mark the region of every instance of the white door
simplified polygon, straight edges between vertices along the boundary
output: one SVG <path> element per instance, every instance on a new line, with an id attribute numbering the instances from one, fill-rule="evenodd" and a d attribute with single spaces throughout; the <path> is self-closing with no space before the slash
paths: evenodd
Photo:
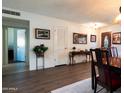
<path id="1" fill-rule="evenodd" d="M 57 62 L 54 64 L 59 65 L 68 64 L 68 41 L 67 36 L 68 34 L 67 27 L 60 26 L 60 27 L 53 28 L 55 29 L 54 32 L 54 58 L 55 60 L 53 61 Z"/>

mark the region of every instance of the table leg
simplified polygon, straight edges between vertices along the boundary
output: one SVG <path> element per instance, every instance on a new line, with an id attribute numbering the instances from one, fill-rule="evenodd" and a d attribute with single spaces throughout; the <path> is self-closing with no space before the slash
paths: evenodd
<path id="1" fill-rule="evenodd" d="M 86 55 L 86 63 L 87 61 L 87 53 Z"/>
<path id="2" fill-rule="evenodd" d="M 90 54 L 88 54 L 89 58 L 89 63 L 90 61 Z"/>
<path id="3" fill-rule="evenodd" d="M 74 57 L 72 55 L 72 66 L 74 63 Z"/>
<path id="4" fill-rule="evenodd" d="M 42 57 L 43 59 L 43 71 L 44 69 L 44 56 Z"/>
<path id="5" fill-rule="evenodd" d="M 36 55 L 36 70 L 38 70 L 38 59 Z"/>
<path id="6" fill-rule="evenodd" d="M 69 65 L 71 65 L 71 59 L 72 59 L 70 54 L 69 57 Z"/>

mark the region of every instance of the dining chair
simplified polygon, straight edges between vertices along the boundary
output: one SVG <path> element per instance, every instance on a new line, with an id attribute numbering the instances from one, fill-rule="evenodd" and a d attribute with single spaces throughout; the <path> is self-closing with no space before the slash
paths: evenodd
<path id="1" fill-rule="evenodd" d="M 92 81 L 93 79 L 92 83 L 94 83 L 94 93 L 100 92 L 100 91 L 104 88 L 108 90 L 106 91 L 110 91 L 110 93 L 114 93 L 112 92 L 114 91 L 119 88 L 120 88 L 121 84 L 121 80 L 119 75 L 115 73 L 112 73 L 110 67 L 109 58 L 110 54 L 109 56 L 109 51 L 107 50 L 103 50 L 99 48 L 95 48 L 97 49 L 90 49 L 92 60 L 91 66 L 92 72 L 92 77 L 93 77 Z M 97 91 L 97 84 L 102 85 L 100 86 L 104 87 L 101 89 Z M 103 60 L 103 53 L 105 57 Z M 106 61 L 106 63 L 105 65 L 103 61 Z M 94 56 L 95 58 L 97 60 L 94 60 Z M 95 52 L 95 57 L 94 55 Z"/>

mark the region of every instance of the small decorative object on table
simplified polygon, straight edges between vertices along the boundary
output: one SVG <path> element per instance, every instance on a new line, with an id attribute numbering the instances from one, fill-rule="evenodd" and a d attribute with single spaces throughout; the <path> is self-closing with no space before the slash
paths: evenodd
<path id="1" fill-rule="evenodd" d="M 73 51 L 77 48 L 76 47 L 72 47 Z"/>
<path id="2" fill-rule="evenodd" d="M 44 68 L 44 53 L 47 49 L 48 51 L 48 47 L 45 47 L 44 44 L 42 44 L 40 45 L 38 47 L 38 45 L 33 48 L 34 53 L 35 51 L 36 57 L 36 68 L 38 71 L 38 65 L 37 62 L 38 64 L 37 60 L 38 62 L 37 58 L 39 57 L 43 57 L 43 70 Z"/>

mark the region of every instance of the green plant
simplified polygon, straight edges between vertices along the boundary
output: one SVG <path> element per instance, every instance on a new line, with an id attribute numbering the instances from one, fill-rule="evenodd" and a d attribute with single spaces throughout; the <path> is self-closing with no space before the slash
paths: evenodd
<path id="1" fill-rule="evenodd" d="M 38 47 L 38 45 L 33 48 L 33 50 L 35 53 L 39 53 L 44 52 L 49 49 L 47 48 L 49 47 L 45 47 L 44 44 L 42 44 L 40 45 Z"/>

